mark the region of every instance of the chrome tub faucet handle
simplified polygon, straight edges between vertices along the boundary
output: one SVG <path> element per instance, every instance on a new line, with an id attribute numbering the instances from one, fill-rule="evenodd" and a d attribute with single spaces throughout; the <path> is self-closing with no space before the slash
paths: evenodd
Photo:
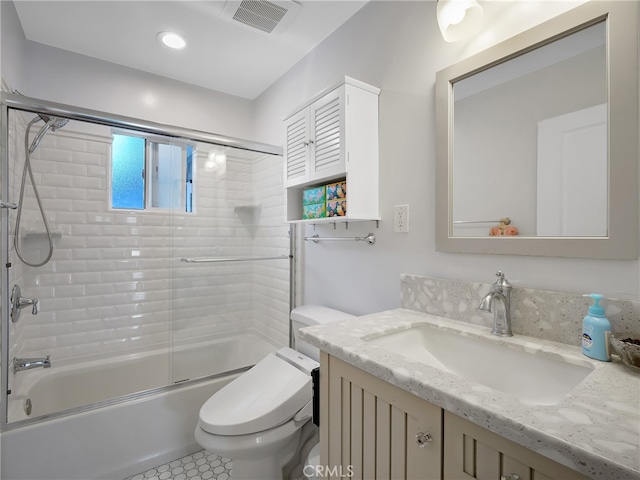
<path id="1" fill-rule="evenodd" d="M 11 293 L 10 304 L 10 315 L 12 322 L 16 323 L 20 317 L 21 310 L 28 306 L 32 307 L 31 315 L 37 315 L 40 310 L 39 300 L 34 298 L 29 298 L 21 296 L 21 290 L 19 285 L 14 285 Z"/>

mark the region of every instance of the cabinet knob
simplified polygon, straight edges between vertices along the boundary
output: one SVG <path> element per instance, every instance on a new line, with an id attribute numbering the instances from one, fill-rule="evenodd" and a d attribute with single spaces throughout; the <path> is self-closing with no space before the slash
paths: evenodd
<path id="1" fill-rule="evenodd" d="M 419 446 L 419 447 L 423 448 L 429 446 L 430 443 L 433 439 L 431 433 L 419 432 L 416 435 L 416 441 Z M 519 479 L 515 479 L 513 480 L 517 480 Z"/>
<path id="2" fill-rule="evenodd" d="M 521 480 L 521 478 L 518 474 L 514 473 L 513 473 L 509 475 L 504 475 L 500 477 L 500 480 Z"/>

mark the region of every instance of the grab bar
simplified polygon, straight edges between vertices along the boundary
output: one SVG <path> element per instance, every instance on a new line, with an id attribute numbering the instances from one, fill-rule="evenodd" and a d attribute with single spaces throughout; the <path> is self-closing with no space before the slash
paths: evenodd
<path id="1" fill-rule="evenodd" d="M 185 263 L 213 263 L 228 262 L 251 261 L 271 260 L 282 259 L 289 259 L 292 257 L 289 255 L 279 255 L 281 256 L 263 257 L 223 257 L 201 258 L 194 258 L 184 257 L 179 260 Z"/>
<path id="2" fill-rule="evenodd" d="M 465 221 L 461 220 L 457 221 L 453 221 L 453 224 L 465 224 L 486 223 L 505 223 L 503 224 L 508 225 L 512 222 L 511 221 L 509 217 L 504 217 L 498 220 L 494 220 L 472 221 Z"/>
<path id="3" fill-rule="evenodd" d="M 320 241 L 357 241 L 355 242 L 362 241 L 366 242 L 370 245 L 375 244 L 376 239 L 374 234 L 371 233 L 364 237 L 319 237 L 317 234 L 310 237 L 304 237 L 304 241 L 312 241 L 317 244 Z"/>

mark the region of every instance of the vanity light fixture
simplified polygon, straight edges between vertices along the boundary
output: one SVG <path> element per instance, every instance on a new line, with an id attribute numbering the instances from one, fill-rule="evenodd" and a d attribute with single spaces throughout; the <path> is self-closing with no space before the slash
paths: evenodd
<path id="1" fill-rule="evenodd" d="M 165 46 L 172 49 L 178 50 L 182 49 L 186 47 L 186 40 L 180 35 L 176 33 L 172 32 L 165 32 L 167 31 L 158 33 L 157 37 L 160 42 Z"/>
<path id="2" fill-rule="evenodd" d="M 455 42 L 464 38 L 470 35 L 476 31 L 480 25 L 483 9 L 476 0 L 438 0 L 436 13 L 439 28 L 445 41 L 450 42 Z"/>

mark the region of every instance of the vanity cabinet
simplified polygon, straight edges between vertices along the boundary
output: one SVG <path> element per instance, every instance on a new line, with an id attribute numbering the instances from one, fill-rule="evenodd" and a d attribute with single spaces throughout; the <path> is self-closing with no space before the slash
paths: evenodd
<path id="1" fill-rule="evenodd" d="M 444 412 L 444 479 L 459 480 L 464 479 L 543 480 L 588 480 L 588 478 L 575 471 L 523 447 L 460 417 L 449 412 Z"/>
<path id="2" fill-rule="evenodd" d="M 589 480 L 585 476 L 434 405 L 323 352 L 321 356 L 320 395 L 320 464 L 326 468 L 326 476 L 332 478 L 376 479 L 467 480 Z"/>
<path id="3" fill-rule="evenodd" d="M 284 119 L 285 138 L 284 147 L 285 162 L 284 169 L 284 181 L 287 192 L 287 222 L 295 222 L 303 220 L 302 193 L 304 189 L 323 185 L 335 181 L 347 181 L 347 214 L 344 218 L 312 219 L 313 224 L 324 221 L 371 220 L 379 220 L 378 193 L 378 99 L 379 89 L 345 76 L 344 82 L 318 95 Z"/>
<path id="4" fill-rule="evenodd" d="M 342 475 L 365 479 L 438 479 L 441 475 L 442 427 L 442 410 L 381 380 L 335 358 L 323 354 L 321 361 L 321 410 L 320 414 L 321 464 L 335 469 L 327 473 L 333 478 L 338 478 Z"/>

